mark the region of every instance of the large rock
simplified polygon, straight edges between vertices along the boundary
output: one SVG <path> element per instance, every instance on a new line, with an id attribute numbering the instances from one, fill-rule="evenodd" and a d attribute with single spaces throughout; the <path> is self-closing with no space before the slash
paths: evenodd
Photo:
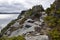
<path id="1" fill-rule="evenodd" d="M 28 36 L 24 37 L 27 39 L 25 40 L 49 40 L 47 35 L 40 35 L 38 36 L 30 36 L 26 37 Z"/>

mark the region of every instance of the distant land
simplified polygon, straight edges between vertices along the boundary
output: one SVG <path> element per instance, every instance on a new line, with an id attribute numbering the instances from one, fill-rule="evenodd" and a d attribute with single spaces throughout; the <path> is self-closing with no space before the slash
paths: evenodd
<path id="1" fill-rule="evenodd" d="M 0 12 L 0 14 L 20 14 L 20 12 L 10 12 L 12 13 L 4 12 Z"/>

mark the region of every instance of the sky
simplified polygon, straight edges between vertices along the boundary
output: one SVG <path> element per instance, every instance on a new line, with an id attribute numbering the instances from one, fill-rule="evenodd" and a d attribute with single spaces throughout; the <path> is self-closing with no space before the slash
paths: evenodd
<path id="1" fill-rule="evenodd" d="M 30 8 L 32 8 L 32 6 L 36 5 L 40 5 L 41 4 L 44 8 L 45 9 L 51 6 L 49 5 L 51 4 L 55 1 L 53 0 L 0 0 L 0 12 L 10 12 L 8 13 L 13 12 L 20 12 L 22 10 L 26 10 Z M 0 29 L 1 29 L 7 25 L 10 21 L 17 18 L 18 16 L 18 14 L 0 14 Z"/>

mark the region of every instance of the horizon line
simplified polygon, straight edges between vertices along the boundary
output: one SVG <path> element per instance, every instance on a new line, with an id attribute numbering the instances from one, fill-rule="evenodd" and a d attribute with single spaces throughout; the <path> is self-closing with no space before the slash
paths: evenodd
<path id="1" fill-rule="evenodd" d="M 19 13 L 0 13 L 1 14 L 21 14 Z"/>

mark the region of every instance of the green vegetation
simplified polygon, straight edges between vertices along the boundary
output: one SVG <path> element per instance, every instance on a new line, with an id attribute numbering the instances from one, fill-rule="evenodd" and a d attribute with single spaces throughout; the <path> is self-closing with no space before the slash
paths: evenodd
<path id="1" fill-rule="evenodd" d="M 51 40 L 60 40 L 60 6 L 59 8 L 54 6 L 60 5 L 58 4 L 57 5 L 55 1 L 51 6 L 50 8 L 46 9 L 46 11 L 45 11 L 48 15 L 49 16 L 45 17 L 45 22 L 47 25 L 47 26 L 51 28 L 51 32 L 50 30 L 48 34 Z M 57 2 L 57 3 L 58 3 L 58 2 Z"/>
<path id="2" fill-rule="evenodd" d="M 9 38 L 5 36 L 3 37 L 1 37 L 0 40 L 24 40 L 26 39 L 22 36 L 13 37 Z"/>
<path id="3" fill-rule="evenodd" d="M 52 40 L 60 40 L 60 30 L 59 32 L 56 28 L 54 29 L 53 30 L 49 32 L 49 34 Z"/>
<path id="4" fill-rule="evenodd" d="M 40 12 L 44 11 L 44 7 L 43 9 L 42 5 L 36 5 L 38 6 L 33 6 L 32 9 L 33 12 Z"/>
<path id="5" fill-rule="evenodd" d="M 44 11 L 49 15 L 50 15 L 51 10 L 52 9 L 48 8 Z"/>
<path id="6" fill-rule="evenodd" d="M 53 27 L 52 28 L 56 26 L 57 24 L 57 18 L 56 18 L 52 16 L 47 16 L 46 18 L 45 16 L 45 21 L 49 27 Z"/>

